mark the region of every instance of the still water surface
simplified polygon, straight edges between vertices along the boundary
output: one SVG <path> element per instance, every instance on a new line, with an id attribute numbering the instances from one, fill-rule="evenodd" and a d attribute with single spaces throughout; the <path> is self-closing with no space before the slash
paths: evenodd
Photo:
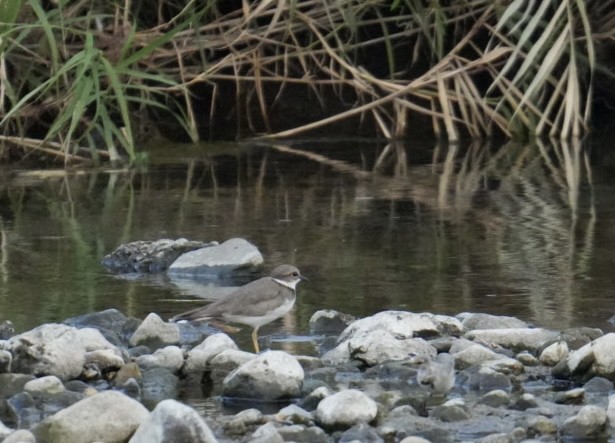
<path id="1" fill-rule="evenodd" d="M 549 144 L 492 146 L 466 144 L 458 147 L 409 145 L 347 140 L 256 146 L 242 145 L 170 146 L 152 153 L 149 166 L 132 170 L 36 171 L 16 168 L 0 170 L 0 320 L 11 319 L 20 332 L 41 324 L 112 307 L 141 318 L 154 311 L 166 318 L 195 305 L 194 297 L 204 292 L 191 282 L 173 282 L 164 277 L 114 276 L 100 266 L 101 257 L 126 241 L 182 237 L 205 241 L 244 237 L 259 247 L 265 258 L 265 271 L 283 262 L 296 264 L 311 281 L 299 285 L 297 306 L 289 317 L 262 328 L 261 335 L 277 338 L 307 336 L 309 318 L 317 309 L 334 309 L 362 317 L 388 308 L 449 314 L 472 311 L 516 316 L 537 325 L 561 329 L 577 325 L 613 329 L 607 321 L 615 312 L 615 179 L 613 159 L 602 155 L 599 141 L 590 146 Z M 249 330 L 236 335 L 242 347 L 250 349 Z"/>

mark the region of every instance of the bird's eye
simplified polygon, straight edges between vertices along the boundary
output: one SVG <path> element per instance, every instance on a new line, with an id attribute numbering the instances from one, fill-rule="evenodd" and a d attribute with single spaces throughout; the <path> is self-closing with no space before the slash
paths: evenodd
<path id="1" fill-rule="evenodd" d="M 298 273 L 294 271 L 291 273 L 291 276 L 296 277 L 298 276 Z"/>

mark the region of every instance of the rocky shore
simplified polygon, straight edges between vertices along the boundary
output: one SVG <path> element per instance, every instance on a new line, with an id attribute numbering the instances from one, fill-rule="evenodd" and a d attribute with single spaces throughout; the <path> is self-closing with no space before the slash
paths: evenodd
<path id="1" fill-rule="evenodd" d="M 6 442 L 240 442 L 438 442 L 607 441 L 615 436 L 615 334 L 587 327 L 557 331 L 533 327 L 516 318 L 467 313 L 451 316 L 388 310 L 360 320 L 334 311 L 318 311 L 309 322 L 315 345 L 314 355 L 295 355 L 275 349 L 256 354 L 240 350 L 230 336 L 187 324 L 171 324 L 152 313 L 142 320 L 129 317 L 114 309 L 69 319 L 60 324 L 47 324 L 14 336 L 7 321 L 0 328 L 0 440 Z M 455 384 L 433 390 L 424 374 L 419 385 L 414 355 L 426 362 L 445 352 L 454 358 Z M 201 413 L 179 400 L 192 392 L 209 394 L 240 409 L 233 415 Z"/>

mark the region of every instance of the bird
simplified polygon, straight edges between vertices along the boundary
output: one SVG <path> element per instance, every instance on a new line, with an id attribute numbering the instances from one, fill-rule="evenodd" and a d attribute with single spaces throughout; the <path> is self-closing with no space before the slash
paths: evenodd
<path id="1" fill-rule="evenodd" d="M 411 353 L 410 356 L 410 362 L 419 366 L 416 378 L 417 382 L 420 386 L 430 389 L 432 396 L 446 396 L 453 387 L 455 383 L 455 367 L 454 369 L 455 359 L 450 353 L 441 353 L 433 357 Z"/>
<path id="2" fill-rule="evenodd" d="M 227 323 L 237 323 L 250 326 L 254 329 L 251 335 L 256 354 L 260 352 L 257 337 L 258 331 L 260 327 L 282 317 L 293 308 L 296 298 L 296 285 L 303 280 L 307 280 L 294 265 L 283 264 L 274 268 L 270 275 L 251 282 L 238 288 L 222 299 L 207 305 L 177 315 L 171 318 L 171 322 L 206 320 L 218 320 Z"/>

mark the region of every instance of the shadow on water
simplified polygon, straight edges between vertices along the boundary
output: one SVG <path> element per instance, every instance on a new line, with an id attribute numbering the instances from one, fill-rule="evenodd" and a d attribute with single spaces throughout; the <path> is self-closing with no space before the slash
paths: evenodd
<path id="1" fill-rule="evenodd" d="M 361 317 L 389 308 L 452 314 L 475 311 L 517 316 L 538 325 L 557 328 L 582 325 L 608 328 L 606 321 L 615 311 L 611 268 L 614 240 L 610 230 L 615 182 L 606 167 L 590 157 L 590 149 L 577 144 L 507 144 L 496 148 L 483 145 L 422 147 L 361 141 L 222 146 L 218 147 L 165 147 L 161 154 L 154 152 L 148 168 L 132 170 L 68 171 L 11 169 L 2 171 L 0 183 L 0 319 L 11 318 L 19 331 L 44 323 L 111 307 L 140 318 L 153 311 L 166 318 L 195 305 L 195 297 L 214 298 L 220 295 L 215 283 L 175 282 L 163 276 L 120 278 L 107 273 L 100 266 L 100 258 L 123 242 L 182 237 L 207 241 L 243 237 L 258 245 L 265 257 L 267 270 L 284 261 L 296 264 L 311 281 L 300 285 L 297 306 L 291 315 L 262 329 L 262 337 L 278 333 L 271 345 L 303 352 L 314 347 L 308 340 L 286 341 L 281 337 L 308 335 L 308 320 L 316 309 L 336 309 Z M 249 330 L 237 335 L 242 348 L 250 348 Z"/>

